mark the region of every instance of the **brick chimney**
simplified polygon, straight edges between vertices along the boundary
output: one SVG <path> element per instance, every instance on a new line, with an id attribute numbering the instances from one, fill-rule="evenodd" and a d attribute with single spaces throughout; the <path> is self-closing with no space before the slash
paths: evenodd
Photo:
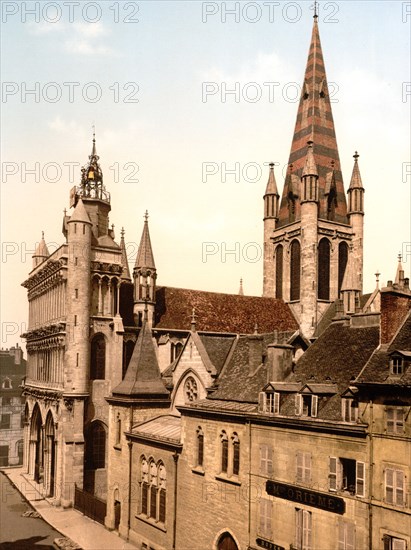
<path id="1" fill-rule="evenodd" d="M 381 289 L 381 320 L 380 343 L 383 344 L 388 344 L 392 339 L 403 322 L 407 314 L 411 308 L 411 294 L 408 283 L 408 279 L 403 279 L 404 283 L 401 289 L 390 281 L 388 281 L 388 287 Z"/>

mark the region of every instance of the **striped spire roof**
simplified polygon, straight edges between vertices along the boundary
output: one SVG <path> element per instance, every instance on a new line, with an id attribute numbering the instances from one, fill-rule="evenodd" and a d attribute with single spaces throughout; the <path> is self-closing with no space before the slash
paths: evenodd
<path id="1" fill-rule="evenodd" d="M 314 16 L 314 21 L 308 58 L 304 78 L 302 85 L 302 90 L 291 148 L 289 162 L 292 166 L 287 175 L 284 186 L 280 207 L 278 227 L 289 223 L 288 197 L 293 196 L 295 201 L 295 220 L 300 219 L 300 199 L 299 192 L 295 188 L 295 179 L 301 177 L 305 165 L 307 150 L 307 142 L 312 140 L 314 157 L 319 177 L 319 218 L 327 219 L 327 210 L 326 181 L 327 175 L 330 171 L 331 162 L 334 161 L 334 168 L 337 204 L 335 211 L 335 221 L 348 224 L 347 213 L 347 207 L 342 176 L 330 99 L 318 27 L 318 17 Z"/>

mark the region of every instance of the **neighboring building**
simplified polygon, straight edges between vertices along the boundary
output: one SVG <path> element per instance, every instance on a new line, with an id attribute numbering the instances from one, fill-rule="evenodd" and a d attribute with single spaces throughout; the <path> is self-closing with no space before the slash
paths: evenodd
<path id="1" fill-rule="evenodd" d="M 23 462 L 23 438 L 24 416 L 24 404 L 25 400 L 22 394 L 22 387 L 26 373 L 26 361 L 23 357 L 22 350 L 17 343 L 16 346 L 0 351 L 0 405 L 1 409 L 0 424 L 0 467 L 21 465 Z"/>
<path id="2" fill-rule="evenodd" d="M 146 550 L 209 548 L 217 550 L 289 550 L 410 550 L 410 397 L 410 324 L 411 292 L 400 263 L 395 282 L 380 290 L 378 285 L 372 294 L 362 295 L 364 194 L 356 152 L 347 209 L 316 16 L 281 204 L 272 164 L 264 199 L 264 297 L 245 296 L 241 285 L 238 295 L 157 286 L 157 273 L 146 214 L 139 248 L 132 276 L 127 261 L 123 231 L 118 245 L 108 223 L 110 197 L 105 188 L 95 143 L 79 184 L 71 193 L 72 216 L 64 215 L 63 230 L 67 242 L 50 255 L 43 237 L 33 258 L 33 269 L 23 284 L 29 291 L 29 328 L 27 332 L 28 369 L 24 390 L 26 396 L 25 467 L 45 496 L 55 498 L 55 505 L 75 506 Z"/>

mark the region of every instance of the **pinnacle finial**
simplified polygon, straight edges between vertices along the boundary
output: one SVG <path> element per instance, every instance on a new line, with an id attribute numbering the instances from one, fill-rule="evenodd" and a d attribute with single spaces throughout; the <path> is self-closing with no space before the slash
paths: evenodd
<path id="1" fill-rule="evenodd" d="M 191 327 L 191 331 L 193 331 L 193 333 L 196 329 L 196 320 L 195 309 L 193 306 L 192 310 Z"/>
<path id="2" fill-rule="evenodd" d="M 44 231 L 42 231 L 42 238 L 44 241 Z"/>
<path id="3" fill-rule="evenodd" d="M 357 162 L 360 155 L 359 155 L 357 151 L 355 151 L 355 155 L 354 153 L 353 157 L 355 160 L 355 162 Z"/>
<path id="4" fill-rule="evenodd" d="M 380 275 L 381 275 L 379 271 L 377 270 L 375 274 L 376 280 L 376 286 L 378 289 L 379 285 L 379 279 Z"/>
<path id="5" fill-rule="evenodd" d="M 244 295 L 243 286 L 243 278 L 240 278 L 240 285 L 239 292 L 238 294 L 242 296 Z"/>
<path id="6" fill-rule="evenodd" d="M 402 255 L 400 252 L 398 255 L 398 262 L 401 263 L 402 259 Z"/>
<path id="7" fill-rule="evenodd" d="M 145 222 L 148 222 L 149 215 L 148 210 L 146 210 L 144 216 Z"/>
<path id="8" fill-rule="evenodd" d="M 314 19 L 317 19 L 318 17 L 318 10 L 319 4 L 317 0 L 315 0 L 312 9 L 314 9 Z"/>
<path id="9" fill-rule="evenodd" d="M 123 226 L 120 233 L 121 233 L 121 238 L 124 239 L 125 231 Z"/>

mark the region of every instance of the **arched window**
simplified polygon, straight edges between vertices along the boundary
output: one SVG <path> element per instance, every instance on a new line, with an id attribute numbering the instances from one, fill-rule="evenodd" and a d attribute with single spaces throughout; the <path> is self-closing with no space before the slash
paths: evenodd
<path id="1" fill-rule="evenodd" d="M 166 519 L 166 470 L 165 466 L 161 463 L 159 463 L 158 468 L 159 503 L 158 510 L 159 510 L 158 515 L 158 521 L 164 524 Z"/>
<path id="2" fill-rule="evenodd" d="M 338 293 L 340 293 L 347 264 L 348 260 L 348 246 L 346 242 L 342 241 L 339 245 L 338 252 L 339 256 L 338 257 Z"/>
<path id="3" fill-rule="evenodd" d="M 325 238 L 322 238 L 319 244 L 318 251 L 318 299 L 325 300 L 330 300 L 330 250 L 331 248 L 329 240 Z"/>
<path id="4" fill-rule="evenodd" d="M 281 299 L 283 298 L 283 245 L 278 245 L 275 251 L 275 261 L 276 283 L 276 298 Z"/>
<path id="5" fill-rule="evenodd" d="M 98 422 L 93 422 L 89 429 L 86 440 L 87 444 L 86 455 L 86 469 L 91 470 L 101 469 L 105 468 L 106 442 L 106 432 L 102 423 L 97 421 Z"/>
<path id="6" fill-rule="evenodd" d="M 186 380 L 184 384 L 184 388 L 185 400 L 187 402 L 192 402 L 197 400 L 198 398 L 198 389 L 196 380 L 193 377 L 189 376 Z"/>
<path id="7" fill-rule="evenodd" d="M 204 458 L 204 435 L 203 431 L 200 426 L 199 428 L 198 426 L 197 433 L 197 466 L 201 467 L 203 466 Z"/>
<path id="8" fill-rule="evenodd" d="M 150 461 L 150 506 L 149 508 L 150 512 L 149 516 L 154 519 L 157 519 L 157 502 L 158 480 L 158 469 L 154 461 Z"/>
<path id="9" fill-rule="evenodd" d="M 227 473 L 228 469 L 228 438 L 226 432 L 223 430 L 220 436 L 221 442 L 221 472 L 223 473 Z"/>
<path id="10" fill-rule="evenodd" d="M 293 240 L 291 244 L 291 250 L 290 273 L 290 301 L 300 300 L 300 271 L 301 267 L 300 250 L 300 244 L 298 240 Z"/>
<path id="11" fill-rule="evenodd" d="M 148 516 L 148 503 L 149 481 L 149 466 L 146 459 L 143 455 L 141 458 L 141 499 L 140 508 L 141 514 Z"/>
<path id="12" fill-rule="evenodd" d="M 239 474 L 240 462 L 240 444 L 239 439 L 237 433 L 234 432 L 232 437 L 233 451 L 233 475 L 237 475 Z"/>
<path id="13" fill-rule="evenodd" d="M 98 334 L 94 336 L 91 345 L 91 362 L 90 377 L 92 380 L 101 379 L 105 379 L 105 362 L 106 348 L 105 339 L 102 334 Z"/>
<path id="14" fill-rule="evenodd" d="M 121 426 L 121 418 L 119 413 L 117 414 L 116 425 L 116 429 L 115 433 L 116 435 L 115 444 L 116 446 L 120 446 L 121 444 L 121 435 L 122 431 Z"/>

